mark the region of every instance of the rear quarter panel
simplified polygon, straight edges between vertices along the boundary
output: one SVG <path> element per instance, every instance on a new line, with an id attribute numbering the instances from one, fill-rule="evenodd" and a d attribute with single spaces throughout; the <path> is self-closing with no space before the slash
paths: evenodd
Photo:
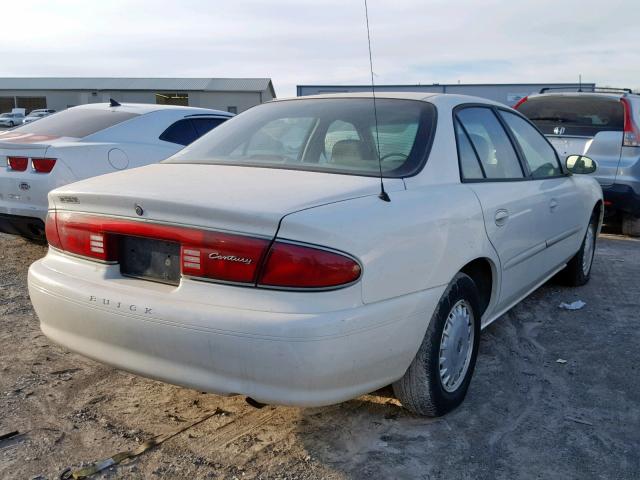
<path id="1" fill-rule="evenodd" d="M 461 267 L 475 258 L 488 257 L 497 265 L 497 258 L 487 239 L 481 208 L 476 197 L 470 189 L 460 184 L 428 186 L 409 191 L 393 192 L 390 202 L 385 202 L 374 196 L 370 196 L 309 209 L 288 215 L 282 220 L 278 237 L 322 245 L 346 252 L 358 258 L 363 265 L 362 286 L 363 303 L 371 303 L 448 284 Z"/>

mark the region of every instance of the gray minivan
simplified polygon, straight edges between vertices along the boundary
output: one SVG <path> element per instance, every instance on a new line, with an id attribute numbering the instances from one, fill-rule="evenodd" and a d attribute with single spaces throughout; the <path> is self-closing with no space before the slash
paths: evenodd
<path id="1" fill-rule="evenodd" d="M 628 89 L 595 88 L 589 91 L 555 92 L 550 89 L 542 89 L 539 93 L 524 98 L 514 107 L 531 120 L 548 138 L 562 158 L 572 154 L 586 155 L 597 162 L 598 168 L 594 175 L 602 186 L 607 214 L 621 214 L 624 234 L 640 236 L 640 95 L 634 94 Z"/>

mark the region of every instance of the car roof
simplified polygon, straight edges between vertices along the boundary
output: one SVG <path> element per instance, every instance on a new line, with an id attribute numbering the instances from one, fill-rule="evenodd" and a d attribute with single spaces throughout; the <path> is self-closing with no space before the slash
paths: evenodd
<path id="1" fill-rule="evenodd" d="M 375 93 L 375 99 L 395 99 L 414 100 L 437 104 L 447 104 L 452 105 L 468 103 L 479 103 L 506 107 L 502 103 L 484 98 L 466 95 L 420 92 L 394 92 L 384 91 Z M 356 92 L 348 93 L 336 93 L 312 95 L 300 97 L 293 97 L 278 99 L 274 99 L 273 102 L 297 100 L 314 99 L 351 98 L 368 98 L 373 99 L 373 92 Z"/>
<path id="2" fill-rule="evenodd" d="M 226 111 L 195 107 L 168 105 L 133 103 L 122 103 L 118 106 L 113 107 L 108 103 L 93 103 L 70 107 L 76 109 L 96 110 L 113 111 L 122 111 L 141 115 L 153 112 L 165 110 L 181 111 L 186 114 L 205 114 L 230 117 L 234 115 Z"/>
<path id="3" fill-rule="evenodd" d="M 607 98 L 619 100 L 620 98 L 629 97 L 640 98 L 640 95 L 633 93 L 611 92 L 579 92 L 575 91 L 573 92 L 549 92 L 537 93 L 529 95 L 528 98 L 545 97 L 573 97 L 596 98 Z"/>

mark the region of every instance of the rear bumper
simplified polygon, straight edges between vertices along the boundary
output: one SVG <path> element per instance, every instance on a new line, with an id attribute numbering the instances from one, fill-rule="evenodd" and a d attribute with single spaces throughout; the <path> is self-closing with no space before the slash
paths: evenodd
<path id="1" fill-rule="evenodd" d="M 640 195 L 631 186 L 623 184 L 615 184 L 609 187 L 603 187 L 603 193 L 606 209 L 610 211 L 618 211 L 640 217 Z"/>
<path id="2" fill-rule="evenodd" d="M 43 241 L 46 239 L 45 234 L 45 225 L 41 218 L 15 215 L 11 215 L 0 213 L 0 232 L 10 234 L 19 235 L 36 240 Z"/>
<path id="3" fill-rule="evenodd" d="M 101 274 L 92 264 L 93 278 L 72 270 L 78 262 L 62 254 L 50 251 L 47 257 L 34 263 L 29 270 L 29 292 L 43 331 L 50 339 L 80 354 L 131 372 L 170 383 L 220 394 L 243 394 L 265 403 L 311 406 L 332 404 L 372 391 L 401 377 L 417 351 L 444 286 L 373 304 L 323 311 L 305 300 L 308 313 L 286 304 L 288 295 L 293 303 L 301 301 L 298 292 L 268 292 L 277 308 L 250 310 L 251 304 L 239 308 L 204 303 L 226 289 L 230 297 L 240 288 L 185 280 L 176 288 L 138 280 L 111 278 L 117 276 L 105 266 Z M 186 300 L 189 290 L 211 291 L 211 295 L 199 295 L 200 301 Z M 252 295 L 251 289 L 243 289 L 242 295 Z"/>

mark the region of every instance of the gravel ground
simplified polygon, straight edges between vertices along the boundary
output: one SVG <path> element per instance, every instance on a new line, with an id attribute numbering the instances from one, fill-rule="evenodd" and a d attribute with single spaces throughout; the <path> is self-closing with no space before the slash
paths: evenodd
<path id="1" fill-rule="evenodd" d="M 640 298 L 640 241 L 613 235 L 604 235 L 599 242 L 592 280 L 585 288 L 569 289 L 550 284 L 541 288 L 483 332 L 476 372 L 466 400 L 460 408 L 441 419 L 425 419 L 408 414 L 385 389 L 336 406 L 308 409 L 277 407 L 252 408 L 241 397 L 224 398 L 136 377 L 83 358 L 50 343 L 39 331 L 38 322 L 30 304 L 25 281 L 29 263 L 45 254 L 45 248 L 0 233 L 0 434 L 18 430 L 20 434 L 0 442 L 0 479 L 56 479 L 67 466 L 77 467 L 134 447 L 156 435 L 177 430 L 210 411 L 217 414 L 132 461 L 99 473 L 95 478 L 234 478 L 341 479 L 345 478 L 494 479 L 635 479 L 640 478 L 640 355 L 638 330 Z M 558 304 L 578 299 L 586 301 L 585 309 L 571 312 L 558 309 Z"/>

